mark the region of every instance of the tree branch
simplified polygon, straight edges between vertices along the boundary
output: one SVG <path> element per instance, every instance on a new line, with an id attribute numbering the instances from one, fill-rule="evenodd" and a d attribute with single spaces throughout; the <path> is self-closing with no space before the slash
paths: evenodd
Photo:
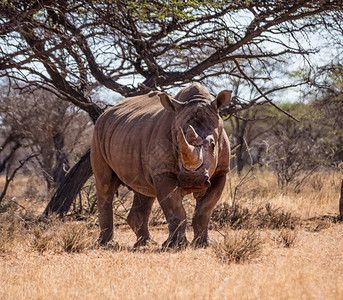
<path id="1" fill-rule="evenodd" d="M 254 82 L 250 77 L 246 75 L 244 71 L 240 68 L 239 64 L 235 59 L 234 62 L 237 68 L 246 80 L 250 82 L 263 97 L 264 99 L 265 97 L 266 101 L 278 110 L 280 111 L 289 117 L 298 122 L 299 122 L 299 120 L 286 111 L 282 109 L 272 102 L 267 96 Z"/>

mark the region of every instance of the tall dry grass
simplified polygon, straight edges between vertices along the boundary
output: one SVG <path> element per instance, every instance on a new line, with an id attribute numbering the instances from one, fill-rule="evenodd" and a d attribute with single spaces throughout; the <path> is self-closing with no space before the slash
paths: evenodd
<path id="1" fill-rule="evenodd" d="M 255 170 L 243 184 L 241 184 L 241 179 L 233 173 L 228 183 L 232 190 L 227 192 L 227 198 L 224 194 L 224 202 L 232 203 L 230 202 L 237 200 L 239 204 L 249 207 L 257 207 L 255 205 L 269 203 L 275 206 L 298 215 L 304 218 L 318 217 L 324 215 L 336 215 L 338 212 L 338 203 L 342 174 L 338 172 L 324 170 L 316 173 L 305 180 L 301 186 L 300 193 L 293 184 L 281 191 L 278 186 L 276 177 L 272 172 Z M 237 191 L 236 195 L 233 194 L 236 189 Z"/>
<path id="2" fill-rule="evenodd" d="M 237 192 L 232 200 L 230 188 L 226 190 L 210 224 L 210 237 L 214 243 L 206 249 L 196 250 L 191 248 L 178 252 L 161 252 L 161 244 L 167 236 L 167 227 L 157 205 L 154 209 L 150 224 L 152 237 L 158 244 L 142 250 L 131 249 L 136 237 L 126 224 L 122 226 L 125 210 L 118 219 L 112 244 L 104 248 L 95 247 L 98 234 L 97 216 L 89 216 L 87 220 L 79 221 L 71 217 L 61 220 L 54 217 L 43 219 L 39 217 L 46 203 L 28 196 L 22 177 L 17 190 L 13 188 L 0 209 L 0 299 L 46 299 L 95 299 L 99 298 L 112 299 L 154 299 L 205 298 L 284 299 L 313 298 L 336 299 L 343 298 L 343 226 L 337 221 L 340 175 L 327 172 L 321 172 L 308 179 L 300 194 L 290 188 L 280 192 L 271 173 L 255 173 L 241 186 L 239 178 L 231 177 L 231 188 Z M 194 202 L 188 198 L 184 204 L 189 215 L 194 209 Z M 191 227 L 187 228 L 188 239 L 192 238 Z"/>
<path id="3" fill-rule="evenodd" d="M 214 251 L 217 257 L 222 261 L 228 263 L 238 263 L 247 261 L 255 257 L 258 257 L 260 253 L 262 248 L 263 240 L 257 232 L 256 230 L 240 231 L 234 231 L 230 230 L 225 233 L 223 241 L 220 242 L 214 245 Z"/>

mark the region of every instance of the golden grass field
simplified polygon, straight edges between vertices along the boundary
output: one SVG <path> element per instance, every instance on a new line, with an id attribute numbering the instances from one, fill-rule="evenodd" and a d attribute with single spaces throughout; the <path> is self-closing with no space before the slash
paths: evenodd
<path id="1" fill-rule="evenodd" d="M 240 212 L 251 212 L 249 219 L 240 227 L 234 224 L 228 228 L 219 222 L 212 221 L 210 233 L 213 243 L 206 249 L 161 252 L 160 245 L 167 236 L 167 226 L 163 224 L 151 228 L 152 237 L 158 244 L 135 252 L 131 248 L 136 238 L 127 225 L 119 225 L 115 232 L 115 243 L 103 249 L 94 248 L 98 232 L 96 217 L 92 217 L 87 221 L 59 220 L 55 219 L 36 221 L 46 202 L 23 198 L 27 178 L 19 178 L 13 184 L 6 202 L 2 206 L 0 216 L 0 299 L 343 299 L 343 224 L 337 221 L 340 175 L 335 173 L 322 172 L 308 179 L 299 193 L 279 191 L 272 174 L 260 174 L 251 178 L 241 185 L 234 202 L 241 208 Z M 221 202 L 232 204 L 230 195 L 239 182 L 238 178 L 231 178 L 231 190 L 227 188 Z M 273 209 L 260 215 L 254 214 L 257 208 L 273 207 Z M 238 259 L 233 259 L 232 250 L 238 250 Z M 192 230 L 188 228 L 188 239 L 192 239 Z M 284 223 L 277 223 L 281 217 Z"/>

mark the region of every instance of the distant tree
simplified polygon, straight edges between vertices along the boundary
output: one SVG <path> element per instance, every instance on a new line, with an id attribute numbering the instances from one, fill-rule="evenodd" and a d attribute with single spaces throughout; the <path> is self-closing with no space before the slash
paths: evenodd
<path id="1" fill-rule="evenodd" d="M 240 175 L 244 167 L 248 165 L 251 166 L 256 163 L 262 163 L 262 159 L 265 151 L 266 145 L 263 141 L 265 137 L 278 121 L 276 117 L 276 112 L 271 105 L 261 105 L 255 104 L 250 107 L 250 103 L 256 103 L 258 98 L 261 96 L 252 85 L 246 82 L 242 78 L 234 79 L 233 77 L 232 81 L 234 94 L 236 99 L 247 99 L 245 103 L 249 103 L 245 106 L 243 104 L 242 111 L 236 107 L 236 111 L 225 118 L 225 127 L 228 133 L 229 133 L 232 151 L 232 167 L 236 168 L 238 174 Z M 272 94 L 286 87 L 276 87 L 273 89 L 269 89 L 266 94 Z"/>
<path id="2" fill-rule="evenodd" d="M 328 160 L 328 163 L 336 167 L 343 164 L 343 65 L 338 61 L 334 61 L 327 65 L 317 69 L 317 76 L 311 79 L 311 84 L 315 87 L 318 92 L 312 96 L 311 105 L 313 113 L 312 117 L 315 126 L 321 130 L 323 136 L 322 137 L 321 144 Z"/>
<path id="3" fill-rule="evenodd" d="M 322 137 L 321 141 L 322 151 L 326 158 L 326 165 L 340 171 L 342 175 L 339 204 L 339 216 L 342 221 L 343 219 L 343 66 L 341 62 L 342 58 L 342 54 L 340 52 L 337 57 L 334 58 L 332 62 L 327 65 L 318 68 L 316 72 L 317 76 L 312 76 L 311 81 L 312 86 L 317 87 L 318 93 L 313 96 L 312 103 L 315 113 L 313 117 L 315 121 L 315 125 L 321 129 Z M 339 32 L 343 36 L 343 29 L 338 21 L 333 28 L 335 33 Z M 338 43 L 341 47 L 343 44 L 339 39 Z"/>
<path id="4" fill-rule="evenodd" d="M 18 165 L 17 161 L 21 160 L 25 160 L 25 157 L 34 155 L 32 162 L 34 166 L 31 171 L 44 178 L 47 184 L 48 189 L 55 188 L 62 182 L 67 171 L 69 170 L 71 161 L 75 160 L 75 155 L 84 151 L 89 144 L 83 146 L 79 144 L 86 130 L 90 125 L 88 116 L 83 113 L 69 103 L 60 101 L 56 96 L 44 90 L 40 91 L 36 91 L 32 93 L 27 92 L 21 93 L 12 93 L 0 96 L 0 125 L 2 129 L 0 138 L 4 141 L 0 150 L 1 157 L 0 160 L 1 171 L 8 169 L 15 169 Z"/>
<path id="5" fill-rule="evenodd" d="M 291 109 L 297 111 L 300 121 L 300 125 L 294 122 L 281 116 L 278 123 L 271 129 L 267 142 L 269 147 L 267 149 L 267 155 L 269 159 L 269 165 L 277 176 L 279 186 L 283 189 L 290 186 L 290 184 L 294 184 L 294 190 L 298 191 L 305 179 L 316 171 L 322 165 L 322 156 L 319 143 L 320 135 L 313 128 L 311 122 L 308 122 L 304 116 L 309 109 L 309 105 L 304 105 L 300 103 L 288 104 Z"/>

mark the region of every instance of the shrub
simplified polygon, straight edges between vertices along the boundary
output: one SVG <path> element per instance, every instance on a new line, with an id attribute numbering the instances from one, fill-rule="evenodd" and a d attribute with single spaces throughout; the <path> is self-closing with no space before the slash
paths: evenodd
<path id="1" fill-rule="evenodd" d="M 233 262 L 236 263 L 244 262 L 256 257 L 260 254 L 261 250 L 261 246 L 263 242 L 260 236 L 254 231 L 250 230 L 248 231 L 229 231 L 225 234 L 223 242 L 215 245 L 214 250 L 216 255 L 221 261 L 229 263 Z"/>
<path id="2" fill-rule="evenodd" d="M 294 229 L 299 223 L 300 219 L 289 212 L 285 212 L 280 208 L 267 203 L 264 205 L 260 205 L 255 209 L 249 210 L 249 209 L 238 204 L 234 204 L 231 208 L 226 202 L 216 208 L 213 213 L 211 221 L 212 221 L 217 229 L 228 226 L 232 229 L 240 229 L 263 228 L 275 229 L 286 228 Z"/>
<path id="3" fill-rule="evenodd" d="M 297 234 L 297 232 L 293 230 L 288 229 L 284 229 L 282 230 L 281 230 L 277 238 L 277 242 L 284 247 L 289 248 L 295 245 Z"/>
<path id="4" fill-rule="evenodd" d="M 41 225 L 36 227 L 33 232 L 33 239 L 31 243 L 32 248 L 37 251 L 42 253 L 48 251 L 59 253 L 64 252 L 72 253 L 79 252 L 89 249 L 93 243 L 92 239 L 89 234 L 89 230 L 86 223 L 77 223 L 73 222 L 63 223 L 60 221 L 54 224 L 50 224 L 47 230 Z"/>

